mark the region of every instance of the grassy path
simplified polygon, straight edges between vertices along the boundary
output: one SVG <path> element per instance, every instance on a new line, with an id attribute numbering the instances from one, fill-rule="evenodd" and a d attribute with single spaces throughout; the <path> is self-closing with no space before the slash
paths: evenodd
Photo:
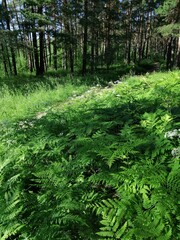
<path id="1" fill-rule="evenodd" d="M 76 86 L 69 84 L 65 86 L 63 85 L 59 85 L 54 89 L 47 88 L 47 86 L 39 86 L 39 88 L 33 91 L 26 95 L 21 93 L 20 91 L 15 93 L 13 93 L 7 89 L 3 88 L 0 92 L 0 121 L 1 123 L 12 122 L 22 119 L 28 118 L 33 116 L 37 113 L 41 111 L 44 111 L 51 107 L 52 105 L 62 103 L 66 101 L 70 97 L 77 96 L 88 90 L 88 86 Z"/>

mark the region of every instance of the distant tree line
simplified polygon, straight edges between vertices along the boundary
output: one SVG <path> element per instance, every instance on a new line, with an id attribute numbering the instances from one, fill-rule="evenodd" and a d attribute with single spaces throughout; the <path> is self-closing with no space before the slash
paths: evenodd
<path id="1" fill-rule="evenodd" d="M 36 71 L 36 75 L 42 75 L 49 69 L 63 69 L 68 70 L 72 73 L 78 68 L 84 76 L 88 71 L 94 72 L 98 68 L 104 66 L 108 69 L 114 64 L 124 63 L 128 65 L 138 63 L 145 59 L 150 59 L 155 62 L 161 59 L 166 63 L 166 68 L 180 67 L 180 1 L 178 0 L 104 0 L 28 0 L 24 1 L 16 0 L 2 0 L 0 4 L 0 64 L 5 74 L 10 75 L 12 74 L 17 75 L 21 71 L 29 70 L 31 72 Z"/>

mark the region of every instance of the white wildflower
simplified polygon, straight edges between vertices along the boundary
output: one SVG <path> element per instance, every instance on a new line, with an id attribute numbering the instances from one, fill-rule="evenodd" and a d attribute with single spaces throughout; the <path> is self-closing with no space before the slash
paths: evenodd
<path id="1" fill-rule="evenodd" d="M 180 147 L 176 148 L 174 148 L 171 152 L 171 153 L 173 157 L 177 157 L 180 156 Z"/>
<path id="2" fill-rule="evenodd" d="M 174 130 L 166 132 L 164 136 L 166 138 L 172 139 L 175 138 L 180 138 L 180 129 L 174 129 Z"/>
<path id="3" fill-rule="evenodd" d="M 63 136 L 65 134 L 62 132 L 58 134 L 60 135 L 58 136 Z"/>

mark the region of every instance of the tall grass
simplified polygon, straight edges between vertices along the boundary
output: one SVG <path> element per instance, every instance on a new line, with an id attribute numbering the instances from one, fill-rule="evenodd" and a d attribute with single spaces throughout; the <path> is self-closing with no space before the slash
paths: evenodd
<path id="1" fill-rule="evenodd" d="M 61 77 L 58 73 L 58 76 L 47 76 L 44 78 L 37 78 L 33 76 L 26 76 L 14 77 L 13 79 L 7 78 L 2 78 L 0 84 L 0 122 L 10 122 L 15 121 L 19 119 L 31 117 L 39 111 L 45 111 L 53 105 L 65 102 L 69 97 L 76 95 L 80 95 L 87 90 L 93 85 L 100 84 L 102 85 L 108 83 L 107 79 L 101 76 L 98 77 L 98 75 L 94 76 L 89 75 L 85 78 L 74 76 L 67 76 Z M 166 74 L 162 73 L 150 74 L 145 76 L 148 77 L 148 83 L 151 79 L 155 82 L 160 80 L 158 79 L 166 78 Z M 118 80 L 119 76 L 118 77 L 114 72 L 113 76 L 109 77 L 109 81 Z M 173 73 L 174 77 L 179 77 L 179 71 L 174 71 Z M 137 77 L 131 77 L 132 82 L 136 81 Z M 124 80 L 125 76 L 120 80 Z"/>
<path id="2" fill-rule="evenodd" d="M 0 92 L 0 122 L 9 122 L 14 121 L 20 119 L 31 117 L 37 112 L 46 110 L 54 104 L 57 103 L 66 101 L 69 97 L 74 95 L 78 95 L 82 93 L 88 89 L 88 87 L 84 85 L 79 86 L 75 86 L 71 84 L 63 85 L 58 84 L 53 88 L 44 84 L 40 83 L 41 84 L 36 84 L 36 89 L 25 92 L 20 90 L 16 90 L 15 92 L 4 86 Z"/>

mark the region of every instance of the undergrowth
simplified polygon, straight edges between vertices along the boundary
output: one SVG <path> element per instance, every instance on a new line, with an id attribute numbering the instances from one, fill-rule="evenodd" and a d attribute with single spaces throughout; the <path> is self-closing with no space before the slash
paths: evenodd
<path id="1" fill-rule="evenodd" d="M 60 103 L 65 101 L 71 96 L 77 95 L 81 94 L 89 88 L 86 85 L 76 86 L 72 84 L 68 84 L 64 85 L 51 82 L 51 85 L 47 84 L 39 83 L 34 84 L 30 87 L 25 85 L 24 84 L 23 89 L 15 89 L 13 90 L 6 85 L 3 86 L 0 92 L 0 122 L 12 122 L 21 119 L 31 117 L 39 111 L 45 111 L 49 109 L 52 105 Z"/>
<path id="2" fill-rule="evenodd" d="M 0 239 L 11 239 L 46 240 L 59 239 L 63 240 L 74 239 L 107 239 L 138 240 L 143 239 L 156 240 L 180 239 L 179 226 L 180 217 L 178 205 L 179 201 L 179 182 L 180 128 L 179 124 L 180 110 L 179 106 L 180 98 L 180 73 L 174 72 L 154 74 L 141 77 L 132 77 L 110 88 L 95 87 L 78 96 L 71 97 L 65 103 L 52 106 L 46 113 L 38 118 L 30 117 L 16 121 L 9 125 L 1 123 L 0 146 L 1 159 L 0 164 Z"/>

